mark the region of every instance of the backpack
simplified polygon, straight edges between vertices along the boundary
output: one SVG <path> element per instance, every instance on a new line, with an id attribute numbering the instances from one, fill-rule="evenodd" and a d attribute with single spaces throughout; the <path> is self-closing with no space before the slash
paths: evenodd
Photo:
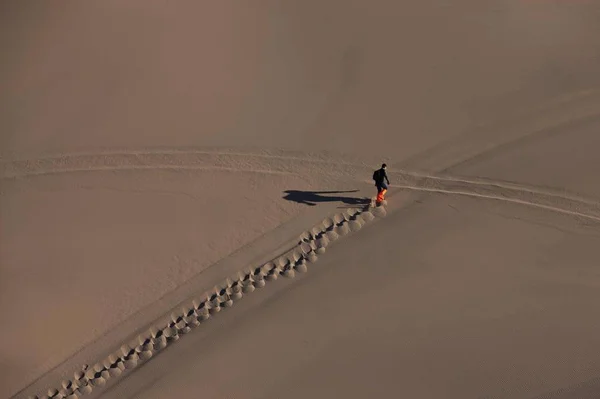
<path id="1" fill-rule="evenodd" d="M 377 182 L 379 179 L 380 175 L 379 170 L 375 170 L 373 173 L 373 177 L 372 175 L 373 180 Z"/>

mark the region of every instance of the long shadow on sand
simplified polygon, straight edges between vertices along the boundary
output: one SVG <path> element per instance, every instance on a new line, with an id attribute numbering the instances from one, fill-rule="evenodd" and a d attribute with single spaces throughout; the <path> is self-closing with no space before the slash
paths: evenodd
<path id="1" fill-rule="evenodd" d="M 310 206 L 315 206 L 319 203 L 332 202 L 340 202 L 347 205 L 365 205 L 370 203 L 370 199 L 362 197 L 354 197 L 342 196 L 338 194 L 358 192 L 358 190 L 338 191 L 311 191 L 291 190 L 287 190 L 283 192 L 286 194 L 283 198 L 287 200 Z"/>

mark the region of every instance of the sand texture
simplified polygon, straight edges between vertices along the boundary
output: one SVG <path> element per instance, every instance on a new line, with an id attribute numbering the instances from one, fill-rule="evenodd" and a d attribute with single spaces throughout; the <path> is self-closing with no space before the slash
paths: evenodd
<path id="1" fill-rule="evenodd" d="M 600 70 L 600 3 L 592 1 L 373 1 L 352 0 L 232 2 L 138 0 L 90 2 L 62 1 L 60 5 L 30 1 L 6 2 L 0 6 L 0 298 L 0 397 L 15 398 L 333 398 L 397 397 L 408 398 L 588 399 L 600 397 Z M 386 161 L 391 184 L 386 204 L 375 208 L 371 172 Z"/>

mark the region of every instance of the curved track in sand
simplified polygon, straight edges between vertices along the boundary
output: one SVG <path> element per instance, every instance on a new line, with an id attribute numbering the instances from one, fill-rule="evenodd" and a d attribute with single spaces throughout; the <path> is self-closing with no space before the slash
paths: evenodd
<path id="1" fill-rule="evenodd" d="M 328 156 L 300 156 L 290 152 L 241 152 L 222 150 L 209 151 L 203 150 L 155 149 L 157 150 L 141 150 L 94 152 L 50 155 L 42 158 L 7 160 L 1 163 L 1 176 L 6 179 L 31 177 L 55 174 L 102 171 L 106 172 L 136 170 L 176 170 L 222 171 L 242 173 L 281 174 L 302 174 L 326 165 L 328 174 L 345 174 L 350 175 L 357 172 L 358 165 Z"/>
<path id="2" fill-rule="evenodd" d="M 230 152 L 226 151 L 145 150 L 145 151 L 111 152 L 65 154 L 30 160 L 3 161 L 1 175 L 3 179 L 18 179 L 55 174 L 86 172 L 111 172 L 135 170 L 161 170 L 224 171 L 237 173 L 290 174 L 307 174 L 323 165 L 327 165 L 327 170 L 318 169 L 320 174 L 356 179 L 356 175 L 367 174 L 370 168 L 364 163 L 360 164 L 322 157 L 299 157 L 284 152 L 273 153 Z M 392 188 L 475 197 L 532 206 L 600 222 L 600 201 L 569 193 L 547 190 L 532 186 L 520 185 L 515 183 L 434 175 L 405 171 L 391 172 L 393 183 Z"/>
<path id="3" fill-rule="evenodd" d="M 375 162 L 366 163 L 364 158 L 356 158 L 344 153 L 319 152 L 313 153 L 285 150 L 249 150 L 219 147 L 215 148 L 156 148 L 122 149 L 50 154 L 39 157 L 0 158 L 0 179 L 29 178 L 38 176 L 99 171 L 109 172 L 145 170 L 200 171 L 219 171 L 235 173 L 283 174 L 302 174 L 317 170 L 322 174 L 340 177 L 350 177 L 369 172 Z M 406 170 L 425 170 L 434 174 L 447 171 L 462 164 L 473 161 L 521 143 L 525 140 L 539 140 L 550 135 L 562 133 L 568 128 L 598 120 L 600 113 L 600 90 L 590 89 L 585 91 L 572 93 L 540 106 L 535 112 L 489 127 L 483 126 L 420 152 L 401 162 L 394 162 L 391 166 Z"/>
<path id="4" fill-rule="evenodd" d="M 370 180 L 356 178 L 361 175 L 368 175 L 371 169 L 366 162 L 347 162 L 340 156 L 333 157 L 329 154 L 317 154 L 310 156 L 299 156 L 295 153 L 284 151 L 259 152 L 224 150 L 196 150 L 157 149 L 151 150 L 109 151 L 104 152 L 60 154 L 33 159 L 5 160 L 1 162 L 0 179 L 21 179 L 49 175 L 92 172 L 111 172 L 145 170 L 206 171 L 222 171 L 238 173 L 287 174 L 303 175 L 317 170 L 319 174 L 345 178 L 371 183 Z M 508 182 L 504 182 L 485 179 L 472 179 L 399 170 L 388 173 L 393 181 L 392 188 L 477 197 L 528 205 L 598 221 L 600 217 L 600 201 L 573 193 Z M 321 169 L 325 164 L 328 169 Z"/>
<path id="5" fill-rule="evenodd" d="M 535 186 L 479 179 L 481 180 L 454 177 L 436 176 L 406 172 L 390 173 L 401 182 L 392 186 L 401 189 L 435 193 L 458 195 L 506 202 L 535 207 L 549 211 L 561 213 L 595 222 L 600 222 L 600 201 L 573 193 L 564 192 L 560 193 L 547 190 Z"/>

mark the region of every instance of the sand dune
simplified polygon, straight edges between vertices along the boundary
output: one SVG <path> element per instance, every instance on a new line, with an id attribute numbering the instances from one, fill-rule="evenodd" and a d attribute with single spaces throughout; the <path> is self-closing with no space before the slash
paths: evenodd
<path id="1" fill-rule="evenodd" d="M 278 281 L 238 303 L 241 309 L 232 308 L 188 337 L 128 378 L 127 382 L 107 391 L 106 397 L 160 397 L 200 392 L 208 397 L 289 398 L 384 395 L 420 397 L 496 397 L 524 398 L 543 397 L 584 397 L 579 382 L 594 382 L 600 366 L 596 351 L 599 323 L 588 316 L 598 311 L 595 274 L 592 249 L 599 237 L 597 230 L 582 232 L 575 221 L 559 222 L 576 231 L 569 235 L 551 226 L 557 219 L 545 212 L 536 215 L 512 205 L 503 205 L 490 212 L 489 204 L 472 199 L 428 197 L 421 203 L 394 213 L 336 244 L 301 276 L 287 284 Z M 541 215 L 549 226 L 537 226 L 530 221 Z M 586 260 L 574 265 L 569 261 L 575 257 Z M 572 395 L 559 396 L 562 387 Z"/>
<path id="2" fill-rule="evenodd" d="M 256 3 L 127 1 L 64 2 L 59 7 L 27 1 L 0 5 L 0 38 L 5 62 L 0 63 L 0 388 L 1 397 L 154 397 L 275 398 L 380 396 L 422 398 L 590 398 L 600 396 L 597 307 L 600 186 L 597 181 L 600 116 L 600 6 L 589 1 L 419 2 L 304 1 Z M 372 169 L 387 161 L 392 184 L 387 206 L 371 209 Z"/>

